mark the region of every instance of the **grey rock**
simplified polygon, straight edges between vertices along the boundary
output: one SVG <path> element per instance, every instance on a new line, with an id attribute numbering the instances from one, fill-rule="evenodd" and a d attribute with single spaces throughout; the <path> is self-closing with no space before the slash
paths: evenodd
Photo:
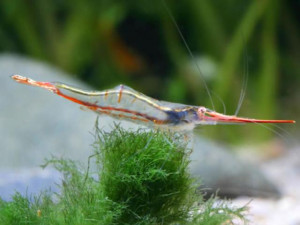
<path id="1" fill-rule="evenodd" d="M 61 156 L 67 156 L 73 159 L 83 159 L 89 154 L 88 147 L 93 141 L 93 136 L 88 132 L 93 130 L 96 115 L 78 109 L 77 105 L 56 96 L 49 92 L 33 87 L 18 84 L 9 77 L 14 74 L 21 74 L 38 80 L 49 81 L 59 81 L 73 84 L 79 86 L 85 86 L 76 80 L 70 78 L 65 74 L 54 68 L 40 62 L 33 61 L 23 57 L 7 55 L 0 55 L 0 83 L 1 87 L 0 110 L 0 141 L 1 149 L 0 168 L 5 168 L 10 167 L 19 168 L 37 166 L 43 163 L 45 157 L 52 155 Z"/>
<path id="2" fill-rule="evenodd" d="M 16 189 L 22 193 L 35 193 L 48 185 L 54 187 L 54 183 L 59 181 L 59 176 L 53 170 L 36 173 L 37 169 L 43 163 L 45 158 L 50 158 L 51 155 L 78 160 L 86 164 L 88 156 L 92 153 L 91 145 L 94 140 L 92 133 L 96 117 L 94 113 L 83 111 L 75 104 L 41 89 L 18 84 L 9 77 L 14 74 L 19 74 L 43 81 L 59 81 L 83 88 L 90 89 L 88 86 L 49 65 L 20 56 L 0 54 L 0 88 L 1 92 L 0 107 L 0 197 L 7 199 Z M 200 176 L 205 187 L 214 192 L 218 189 L 220 194 L 239 195 L 257 195 L 262 196 L 279 194 L 276 189 L 262 174 L 258 169 L 238 159 L 224 149 L 204 139 L 196 137 L 191 169 L 195 176 Z M 107 117 L 101 117 L 99 127 L 110 130 L 114 120 Z M 123 122 L 123 126 L 127 128 L 137 128 L 132 123 Z"/>
<path id="3" fill-rule="evenodd" d="M 203 184 L 201 188 L 206 192 L 213 195 L 217 190 L 219 196 L 231 197 L 244 196 L 269 197 L 275 198 L 280 196 L 279 190 L 277 188 L 261 171 L 258 165 L 251 164 L 231 153 L 230 150 L 220 146 L 208 140 L 198 136 L 196 136 L 194 142 L 194 150 L 191 156 L 192 161 L 191 164 L 191 170 L 192 174 L 200 179 Z"/>
<path id="4" fill-rule="evenodd" d="M 58 171 L 49 168 L 45 169 L 39 168 L 24 168 L 21 170 L 12 169 L 8 170 L 0 170 L 0 196 L 3 200 L 7 201 L 11 200 L 13 195 L 17 192 L 21 193 L 23 196 L 27 195 L 28 197 L 32 197 L 32 195 L 37 195 L 42 192 L 47 191 L 51 192 L 51 193 L 55 192 L 59 192 L 59 187 L 57 186 L 61 184 L 62 175 Z"/>

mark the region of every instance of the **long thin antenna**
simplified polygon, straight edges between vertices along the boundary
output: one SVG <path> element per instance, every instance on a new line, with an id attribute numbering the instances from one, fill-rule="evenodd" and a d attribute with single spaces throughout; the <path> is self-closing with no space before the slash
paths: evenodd
<path id="1" fill-rule="evenodd" d="M 224 102 L 219 95 L 218 95 L 214 92 L 212 91 L 211 93 L 220 101 L 223 107 L 223 114 L 226 114 L 226 106 Z"/>
<path id="2" fill-rule="evenodd" d="M 248 74 L 249 70 L 248 55 L 246 46 L 245 45 L 244 60 L 244 66 L 243 81 L 242 86 L 238 103 L 237 108 L 234 115 L 235 115 L 236 117 L 239 112 L 245 97 L 246 93 L 247 86 L 248 82 L 249 72 Z"/>
<path id="3" fill-rule="evenodd" d="M 258 123 L 254 123 L 256 124 L 263 127 L 268 130 L 272 132 L 284 140 L 285 143 L 289 143 L 289 139 L 287 138 L 290 136 L 286 136 L 282 134 L 274 129 L 264 124 Z M 285 129 L 281 128 L 280 127 L 273 124 L 269 124 L 269 125 L 274 126 L 278 128 L 280 128 L 280 130 L 284 129 L 283 130 Z"/>
<path id="4" fill-rule="evenodd" d="M 213 109 L 215 112 L 215 108 L 212 97 L 206 82 L 199 66 L 197 62 L 195 57 L 186 41 L 186 40 L 177 23 L 174 17 L 166 3 L 165 0 L 160 0 L 162 1 L 165 8 L 168 14 L 176 28 L 183 42 L 191 57 L 199 73 L 208 95 Z"/>
<path id="5" fill-rule="evenodd" d="M 277 128 L 278 129 L 285 134 L 284 136 L 287 141 L 286 143 L 289 144 L 292 142 L 292 144 L 294 144 L 295 146 L 296 142 L 295 138 L 293 138 L 290 132 L 280 126 L 276 124 L 268 124 L 270 125 Z"/>

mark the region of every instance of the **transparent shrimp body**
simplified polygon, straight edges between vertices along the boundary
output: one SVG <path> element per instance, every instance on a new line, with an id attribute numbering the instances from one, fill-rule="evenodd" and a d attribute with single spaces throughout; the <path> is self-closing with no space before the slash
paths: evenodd
<path id="1" fill-rule="evenodd" d="M 107 115 L 118 119 L 132 121 L 132 122 L 145 125 L 149 127 L 153 127 L 171 130 L 188 131 L 192 131 L 196 125 L 214 125 L 220 123 L 296 123 L 292 120 L 261 120 L 225 115 L 206 108 L 202 106 L 192 106 L 156 100 L 126 86 L 120 85 L 112 89 L 101 91 L 87 91 L 72 87 L 62 83 L 50 82 L 39 82 L 19 75 L 15 75 L 11 78 L 20 83 L 40 87 L 48 90 L 58 95 L 83 106 L 101 115 Z"/>
<path id="2" fill-rule="evenodd" d="M 107 90 L 103 91 L 85 91 L 68 86 L 64 84 L 58 83 L 53 83 L 57 89 L 57 94 L 70 100 L 80 104 L 86 107 L 91 110 L 96 112 L 100 114 L 104 114 L 120 119 L 124 119 L 141 123 L 157 122 L 161 121 L 166 120 L 166 116 L 164 112 L 157 106 L 159 102 L 156 100 L 145 96 L 124 85 L 120 85 L 112 89 Z"/>

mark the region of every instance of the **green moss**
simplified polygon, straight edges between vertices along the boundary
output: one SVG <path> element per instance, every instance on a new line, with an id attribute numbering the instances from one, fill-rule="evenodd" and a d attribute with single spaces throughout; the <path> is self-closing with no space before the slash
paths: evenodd
<path id="1" fill-rule="evenodd" d="M 203 201 L 201 192 L 197 191 L 198 184 L 190 176 L 188 168 L 190 151 L 181 141 L 182 136 L 157 132 L 146 132 L 142 130 L 134 131 L 126 131 L 117 126 L 111 133 L 96 131 L 95 153 L 91 157 L 97 168 L 94 175 L 90 170 L 86 171 L 76 162 L 69 160 L 54 158 L 47 161 L 45 166 L 50 164 L 63 174 L 63 178 L 60 192 L 54 195 L 49 192 L 43 192 L 39 196 L 31 198 L 27 196 L 23 197 L 17 192 L 11 202 L 0 201 L 0 224 L 6 225 L 10 224 L 63 224 L 81 225 L 94 224 L 108 225 L 115 224 L 129 225 L 172 224 L 222 224 L 226 221 L 231 221 L 236 218 L 242 219 L 245 208 L 233 209 L 225 202 L 212 198 L 207 201 Z"/>
<path id="2" fill-rule="evenodd" d="M 103 167 L 100 176 L 101 182 L 101 186 L 105 196 L 114 201 L 126 205 L 126 208 L 120 218 L 120 224 L 134 224 L 141 220 L 141 218 L 161 224 L 162 223 L 168 224 L 177 221 L 185 220 L 194 202 L 189 196 L 193 196 L 195 189 L 192 184 L 193 180 L 191 179 L 187 167 L 189 162 L 185 144 L 181 145 L 178 139 L 172 140 L 171 136 L 158 132 L 145 132 L 142 130 L 135 132 L 129 132 L 119 129 L 115 129 L 112 133 L 104 134 L 98 143 L 100 144 L 98 159 Z"/>

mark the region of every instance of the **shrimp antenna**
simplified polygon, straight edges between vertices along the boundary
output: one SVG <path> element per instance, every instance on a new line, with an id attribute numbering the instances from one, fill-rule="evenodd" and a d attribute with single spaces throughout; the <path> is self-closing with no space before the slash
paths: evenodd
<path id="1" fill-rule="evenodd" d="M 289 143 L 289 139 L 288 139 L 290 135 L 289 134 L 289 133 L 279 126 L 278 126 L 274 124 L 267 124 L 270 125 L 268 127 L 267 125 L 263 124 L 254 122 L 256 124 L 262 127 L 263 127 L 268 130 L 272 132 L 279 137 L 284 140 L 285 143 Z M 269 127 L 270 126 L 273 126 L 279 129 L 285 133 L 285 135 L 281 133 L 280 132 L 275 130 L 276 129 Z"/>
<path id="2" fill-rule="evenodd" d="M 243 81 L 242 86 L 238 103 L 237 108 L 234 115 L 235 115 L 236 117 L 239 112 L 245 97 L 246 93 L 247 86 L 248 82 L 249 72 L 248 53 L 247 48 L 245 43 L 244 54 L 244 62 Z"/>
<path id="3" fill-rule="evenodd" d="M 226 114 L 226 106 L 224 102 L 219 95 L 212 91 L 211 93 L 219 100 L 223 107 L 223 114 Z"/>
<path id="4" fill-rule="evenodd" d="M 191 56 L 192 60 L 195 65 L 197 69 L 197 70 L 201 76 L 200 76 L 206 90 L 210 100 L 213 109 L 215 112 L 215 107 L 213 101 L 212 96 L 210 92 L 207 84 L 205 80 L 202 72 L 198 63 L 197 62 L 195 57 L 188 44 L 175 19 L 168 6 L 165 1 L 166 0 L 161 0 L 168 14 L 176 28 L 185 46 L 188 51 L 190 56 Z"/>

